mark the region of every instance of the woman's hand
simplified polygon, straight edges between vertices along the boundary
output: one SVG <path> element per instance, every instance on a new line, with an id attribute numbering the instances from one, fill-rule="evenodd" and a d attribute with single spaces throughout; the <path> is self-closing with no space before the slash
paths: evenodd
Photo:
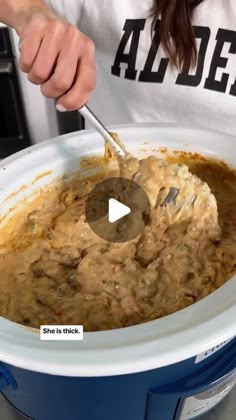
<path id="1" fill-rule="evenodd" d="M 57 108 L 59 111 L 74 110 L 84 105 L 88 100 L 91 93 L 95 86 L 96 73 L 95 60 L 95 50 L 93 42 L 75 27 L 49 9 L 46 5 L 44 8 L 35 8 L 29 11 L 24 18 L 20 18 L 20 24 L 16 30 L 21 39 L 21 51 L 19 64 L 22 71 L 28 74 L 29 81 L 35 84 L 40 85 L 42 94 L 51 98 L 57 98 Z"/>

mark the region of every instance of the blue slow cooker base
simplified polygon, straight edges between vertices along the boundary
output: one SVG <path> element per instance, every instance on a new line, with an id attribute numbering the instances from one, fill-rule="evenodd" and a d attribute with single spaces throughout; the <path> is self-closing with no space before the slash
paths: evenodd
<path id="1" fill-rule="evenodd" d="M 173 420 L 173 409 L 169 403 L 171 399 L 168 395 L 168 390 L 183 378 L 205 375 L 207 371 L 222 360 L 223 356 L 228 354 L 228 350 L 233 348 L 236 355 L 235 339 L 217 352 L 200 363 L 196 364 L 194 357 L 179 363 L 153 370 L 140 373 L 107 377 L 67 377 L 50 375 L 29 371 L 4 364 L 17 383 L 17 390 L 12 389 L 9 385 L 2 394 L 22 413 L 36 420 L 145 420 L 157 420 L 153 416 L 153 410 L 150 410 L 150 390 L 166 389 L 160 402 L 156 401 L 157 406 L 154 411 L 158 410 L 158 417 L 162 420 Z M 173 396 L 176 400 L 177 390 Z M 164 405 L 165 396 L 167 398 Z"/>

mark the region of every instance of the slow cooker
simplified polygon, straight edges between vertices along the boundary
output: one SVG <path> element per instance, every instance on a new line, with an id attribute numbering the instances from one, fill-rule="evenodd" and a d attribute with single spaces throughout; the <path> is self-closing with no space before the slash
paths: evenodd
<path id="1" fill-rule="evenodd" d="M 7 400 L 21 412 L 36 420 L 186 420 L 194 418 L 208 411 L 226 396 L 236 381 L 236 308 L 236 276 L 222 287 L 204 299 L 174 314 L 144 324 L 116 330 L 85 333 L 82 341 L 40 341 L 40 332 L 0 318 L 0 389 Z M 39 188 L 48 184 L 61 175 L 78 171 L 81 157 L 103 154 L 103 141 L 96 132 L 90 130 L 62 136 L 21 151 L 0 163 L 0 219 L 15 210 L 25 198 L 32 197 Z M 159 152 L 159 147 L 166 147 L 169 152 L 184 150 L 222 159 L 231 166 L 236 166 L 235 146 L 236 138 L 220 133 L 187 127 L 151 124 L 136 124 L 109 128 L 118 133 L 131 152 L 140 157 Z"/>

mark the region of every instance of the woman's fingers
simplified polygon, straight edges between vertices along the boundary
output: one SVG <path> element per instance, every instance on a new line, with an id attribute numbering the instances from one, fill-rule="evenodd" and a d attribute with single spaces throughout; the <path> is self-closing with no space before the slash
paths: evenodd
<path id="1" fill-rule="evenodd" d="M 50 97 L 58 98 L 63 94 L 68 91 L 74 82 L 77 72 L 78 63 L 83 53 L 83 47 L 82 49 L 83 39 L 84 35 L 80 34 L 80 33 L 77 29 L 73 27 L 69 27 L 67 32 L 64 37 L 54 70 L 49 79 L 45 83 L 41 85 L 41 90 L 44 95 Z"/>
<path id="2" fill-rule="evenodd" d="M 65 29 L 62 25 L 58 25 L 53 23 L 49 27 L 42 41 L 35 60 L 28 74 L 28 79 L 33 83 L 37 84 L 41 84 L 45 82 L 51 75 L 53 71 L 56 64 L 58 55 L 60 51 L 63 39 L 65 33 Z"/>
<path id="3" fill-rule="evenodd" d="M 88 102 L 91 93 L 95 87 L 96 81 L 96 70 L 94 56 L 94 48 L 92 45 L 88 47 L 91 48 L 90 52 L 82 56 L 79 62 L 75 79 L 73 84 L 71 88 L 63 95 L 58 99 L 57 104 L 57 108 L 60 110 L 62 106 L 66 110 L 73 110 L 77 109 L 81 107 Z"/>
<path id="4" fill-rule="evenodd" d="M 20 34 L 22 42 L 20 60 L 19 64 L 22 71 L 28 73 L 28 79 L 33 83 L 41 85 L 41 90 L 44 95 L 53 98 L 58 99 L 57 104 L 59 110 L 73 110 L 78 108 L 87 102 L 89 96 L 95 85 L 96 74 L 94 46 L 93 42 L 78 30 L 77 28 L 51 12 L 43 11 L 32 13 L 23 26 Z"/>
<path id="5" fill-rule="evenodd" d="M 38 53 L 42 40 L 42 34 L 38 33 L 34 33 L 31 37 L 25 37 L 21 42 L 21 51 L 19 63 L 19 66 L 22 71 L 28 74 L 31 70 Z"/>
<path id="6" fill-rule="evenodd" d="M 19 67 L 23 72 L 28 73 L 31 71 L 33 65 L 36 58 L 42 42 L 47 30 L 48 19 L 42 13 L 37 13 L 27 18 L 26 22 L 22 28 L 20 33 L 21 41 L 21 51 L 19 63 Z"/>

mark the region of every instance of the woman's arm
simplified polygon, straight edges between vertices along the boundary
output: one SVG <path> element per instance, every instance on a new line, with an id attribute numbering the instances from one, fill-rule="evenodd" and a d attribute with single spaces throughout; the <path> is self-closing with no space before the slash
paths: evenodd
<path id="1" fill-rule="evenodd" d="M 0 21 L 13 28 L 17 30 L 17 33 L 21 28 L 21 24 L 23 24 L 25 19 L 26 14 L 31 10 L 35 9 L 36 10 L 46 10 L 48 9 L 44 1 L 40 0 L 0 0 Z"/>
<path id="2" fill-rule="evenodd" d="M 85 104 L 88 100 L 91 92 L 95 86 L 95 77 L 96 71 L 95 67 L 94 46 L 93 42 L 76 28 L 48 7 L 44 1 L 40 0 L 0 0 L 0 21 L 15 29 L 22 41 L 20 59 L 19 63 L 21 70 L 28 74 L 28 79 L 33 83 L 41 86 L 42 93 L 46 96 L 54 98 L 58 98 L 56 107 L 60 110 L 73 110 L 78 108 Z"/>

